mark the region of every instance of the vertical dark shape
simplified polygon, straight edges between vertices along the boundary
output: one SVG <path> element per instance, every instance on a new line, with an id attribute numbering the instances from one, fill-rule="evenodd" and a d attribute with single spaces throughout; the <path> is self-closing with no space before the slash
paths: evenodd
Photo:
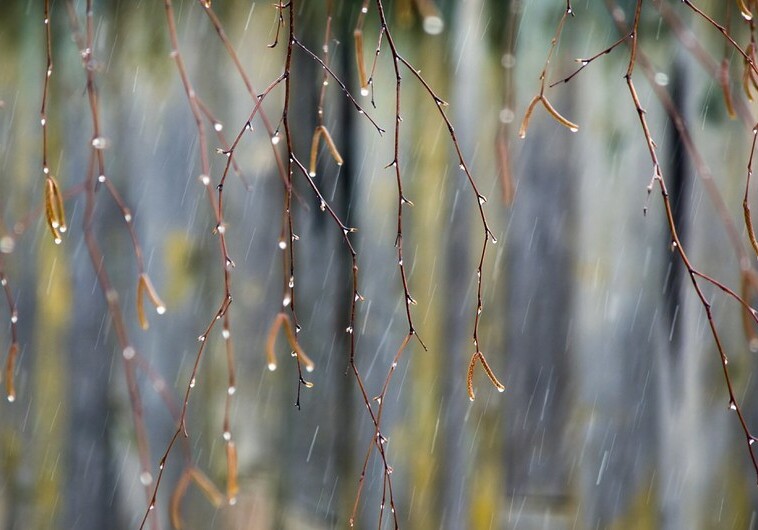
<path id="1" fill-rule="evenodd" d="M 351 309 L 352 280 L 350 256 L 344 248 L 340 251 L 339 286 L 336 296 L 338 305 L 335 332 L 338 338 L 337 357 L 334 365 L 336 388 L 332 409 L 337 411 L 334 426 L 334 441 L 333 448 L 336 465 L 335 473 L 340 489 L 340 498 L 337 510 L 341 517 L 339 523 L 344 526 L 351 511 L 355 493 L 357 470 L 355 463 L 355 442 L 358 438 L 354 436 L 355 422 L 355 380 L 348 370 L 349 338 L 341 324 L 349 321 Z M 339 175 L 339 189 L 336 199 L 337 210 L 347 226 L 353 226 L 356 218 L 352 213 L 352 205 L 355 198 L 356 170 L 356 115 L 349 101 L 340 95 L 339 99 L 338 140 L 344 162 Z M 352 26 L 355 14 L 348 4 L 338 2 L 334 25 L 335 37 L 341 44 L 331 48 L 338 54 L 335 63 L 349 87 L 355 86 L 350 81 L 355 78 L 355 60 L 353 48 L 348 44 L 352 42 Z"/>
<path id="2" fill-rule="evenodd" d="M 113 338 L 107 331 L 110 327 L 107 308 L 101 292 L 92 290 L 97 281 L 88 254 L 85 249 L 81 230 L 72 230 L 71 239 L 66 243 L 72 248 L 78 246 L 80 251 L 73 253 L 72 264 L 73 308 L 76 313 L 73 317 L 68 360 L 68 411 L 69 423 L 67 436 L 65 493 L 66 497 L 64 527 L 85 530 L 96 530 L 106 528 L 120 528 L 116 511 L 112 503 L 118 496 L 113 494 L 115 487 L 108 436 L 109 388 L 113 377 L 119 377 L 111 373 Z M 98 226 L 115 226 L 101 217 L 97 222 Z M 74 174 L 82 176 L 84 172 L 81 166 Z"/>
<path id="3" fill-rule="evenodd" d="M 568 391 L 570 352 L 569 336 L 572 318 L 572 287 L 574 264 L 572 246 L 576 197 L 574 192 L 576 176 L 571 162 L 572 136 L 548 122 L 544 126 L 530 130 L 531 140 L 523 145 L 517 189 L 506 241 L 507 266 L 506 307 L 507 344 L 506 382 L 508 397 L 505 407 L 505 450 L 507 503 L 522 507 L 522 523 L 530 527 L 528 521 L 547 512 L 559 516 L 568 501 L 568 482 L 571 463 L 566 433 L 571 401 Z"/>
<path id="4" fill-rule="evenodd" d="M 701 310 L 679 257 L 673 252 L 667 270 L 666 286 L 661 302 L 668 310 L 665 328 L 660 330 L 657 387 L 659 401 L 658 414 L 659 463 L 657 477 L 661 490 L 659 497 L 659 524 L 663 530 L 695 527 L 706 514 L 702 509 L 709 470 L 704 460 L 704 445 L 701 441 L 703 429 L 707 428 L 701 416 L 706 405 L 702 396 L 704 369 L 713 345 L 698 343 L 699 320 L 702 316 Z M 690 256 L 698 252 L 699 242 L 686 237 L 688 226 L 694 226 L 694 213 L 689 205 L 687 180 L 690 170 L 679 134 L 675 131 L 670 138 L 671 158 L 669 164 L 668 186 L 678 232 Z M 687 86 L 691 76 L 689 60 L 677 54 L 672 63 L 672 97 L 676 110 L 686 125 L 691 114 Z M 674 491 L 665 486 L 674 483 L 682 484 Z M 671 243 L 669 239 L 665 244 L 668 249 Z"/>
<path id="5" fill-rule="evenodd" d="M 318 498 L 313 493 L 321 490 L 321 476 L 312 468 L 323 463 L 314 444 L 315 458 L 308 460 L 308 455 L 315 428 L 321 425 L 329 411 L 324 410 L 313 397 L 314 393 L 328 391 L 329 384 L 322 377 L 324 353 L 328 342 L 320 340 L 329 318 L 327 314 L 312 311 L 319 297 L 330 297 L 332 292 L 325 276 L 329 253 L 333 247 L 328 220 L 318 218 L 321 213 L 312 191 L 296 164 L 293 164 L 292 184 L 299 199 L 295 198 L 292 203 L 293 231 L 300 239 L 293 244 L 295 257 L 295 308 L 302 330 L 299 334 L 299 341 L 316 362 L 316 373 L 303 375 L 317 384 L 315 389 L 300 388 L 301 410 L 296 407 L 298 381 L 293 362 L 288 358 L 282 362 L 283 367 L 278 384 L 280 388 L 276 406 L 283 412 L 278 435 L 276 461 L 277 493 L 274 528 L 292 528 L 297 524 L 296 513 L 313 513 Z M 318 104 L 318 91 L 321 86 L 321 70 L 310 56 L 296 46 L 293 50 L 290 75 L 291 93 L 288 115 L 292 136 L 294 155 L 307 167 Z M 288 9 L 294 9 L 296 38 L 311 50 L 321 50 L 325 17 L 323 6 L 301 1 L 283 8 L 284 20 L 288 19 Z M 285 48 L 290 28 L 284 23 L 278 46 Z M 281 195 L 277 194 L 274 200 L 279 202 Z M 272 115 L 276 116 L 280 111 L 279 107 Z M 274 218 L 280 223 L 280 213 Z M 283 135 L 284 131 L 280 124 L 279 132 Z M 323 184 L 318 176 L 319 186 Z"/>
<path id="6" fill-rule="evenodd" d="M 687 202 L 686 197 L 688 189 L 687 182 L 688 169 L 687 156 L 680 132 L 672 125 L 668 126 L 670 151 L 669 168 L 667 182 L 674 220 L 677 227 L 679 238 L 687 249 Z M 678 254 L 672 252 L 666 273 L 666 280 L 664 292 L 671 342 L 670 354 L 675 363 L 681 353 L 681 328 L 678 324 L 679 312 L 682 301 L 682 290 L 690 286 L 682 284 L 686 279 L 686 270 Z M 676 110 L 682 117 L 686 115 L 686 77 L 680 61 L 675 61 L 673 69 L 673 74 L 671 80 L 671 97 Z"/>

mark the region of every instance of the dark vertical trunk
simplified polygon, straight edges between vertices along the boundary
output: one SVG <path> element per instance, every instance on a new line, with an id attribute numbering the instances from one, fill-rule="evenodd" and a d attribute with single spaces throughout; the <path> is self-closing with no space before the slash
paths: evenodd
<path id="1" fill-rule="evenodd" d="M 110 327 L 105 301 L 98 292 L 92 293 L 96 280 L 87 252 L 78 252 L 73 261 L 73 306 L 77 309 L 70 340 L 68 382 L 68 404 L 69 426 L 68 432 L 65 527 L 84 530 L 120 527 L 113 502 L 118 496 L 114 494 L 115 483 L 113 474 L 109 443 L 108 423 L 109 413 L 109 392 L 113 354 L 113 345 L 106 330 Z M 83 243 L 79 237 L 70 239 L 69 244 Z M 100 337 L 96 342 L 92 337 Z"/>
<path id="2" fill-rule="evenodd" d="M 505 383 L 509 397 L 506 404 L 506 484 L 508 503 L 522 507 L 521 527 L 528 528 L 542 518 L 544 511 L 559 515 L 565 508 L 569 493 L 569 473 L 571 462 L 566 434 L 571 402 L 568 392 L 570 349 L 573 261 L 574 172 L 569 156 L 572 138 L 549 122 L 546 129 L 535 127 L 530 131 L 531 141 L 523 147 L 520 175 L 506 242 L 508 282 L 507 288 L 507 379 Z"/>
<path id="3" fill-rule="evenodd" d="M 702 393 L 704 360 L 711 349 L 698 342 L 698 328 L 702 315 L 689 278 L 679 256 L 673 251 L 665 273 L 663 296 L 668 312 L 659 342 L 661 346 L 658 361 L 658 395 L 661 405 L 658 410 L 659 442 L 660 526 L 664 529 L 695 527 L 705 515 L 700 508 L 703 497 L 703 486 L 707 465 L 703 464 L 703 447 L 699 440 L 704 426 L 700 416 L 704 408 Z M 670 197 L 679 235 L 690 256 L 698 254 L 697 243 L 685 237 L 694 220 L 688 182 L 691 171 L 679 133 L 670 125 L 672 130 L 669 140 L 672 154 L 669 164 L 668 180 Z M 687 86 L 690 75 L 688 61 L 677 55 L 673 63 L 671 95 L 675 106 L 684 122 L 688 122 L 690 102 Z M 670 233 L 664 245 L 671 246 Z M 679 484 L 676 489 L 671 489 L 671 484 Z"/>
<path id="4" fill-rule="evenodd" d="M 350 336 L 344 333 L 343 323 L 349 322 L 351 310 L 352 285 L 351 262 L 349 255 L 344 248 L 340 253 L 338 303 L 335 333 L 338 338 L 337 356 L 333 366 L 336 388 L 332 410 L 338 411 L 333 424 L 335 471 L 340 490 L 339 501 L 336 510 L 340 517 L 339 524 L 344 526 L 347 522 L 355 495 L 355 484 L 354 479 L 356 475 L 355 456 L 358 452 L 354 441 L 361 438 L 355 436 L 355 380 L 348 368 L 348 358 L 350 350 Z M 337 210 L 347 226 L 354 226 L 356 218 L 351 211 L 355 197 L 357 168 L 356 115 L 353 107 L 346 98 L 340 97 L 338 120 L 340 147 L 344 162 L 339 174 L 339 191 L 337 195 Z M 336 37 L 341 44 L 336 47 L 337 57 L 335 62 L 344 80 L 348 82 L 356 77 L 354 71 L 355 60 L 353 48 L 349 44 L 352 38 L 350 10 L 342 5 L 335 20 Z"/>

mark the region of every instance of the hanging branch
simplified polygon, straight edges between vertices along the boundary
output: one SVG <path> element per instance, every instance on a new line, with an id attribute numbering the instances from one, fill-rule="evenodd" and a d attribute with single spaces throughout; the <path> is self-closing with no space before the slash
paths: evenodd
<path id="1" fill-rule="evenodd" d="M 140 278 L 145 278 L 141 251 L 131 222 L 132 218 L 114 187 L 106 182 L 104 155 L 103 151 L 107 144 L 105 138 L 101 135 L 97 91 L 95 84 L 96 61 L 94 57 L 94 17 L 92 0 L 87 0 L 85 18 L 85 32 L 83 37 L 79 28 L 78 19 L 72 0 L 68 0 L 67 7 L 74 37 L 80 47 L 83 66 L 86 73 L 86 87 L 93 129 L 90 145 L 90 161 L 86 178 L 85 189 L 86 204 L 83 222 L 83 231 L 86 246 L 97 277 L 98 284 L 105 297 L 118 342 L 123 352 L 122 358 L 135 428 L 141 471 L 141 481 L 144 485 L 146 500 L 150 498 L 150 484 L 152 480 L 150 469 L 150 453 L 146 429 L 143 416 L 141 395 L 136 380 L 135 349 L 128 335 L 126 325 L 120 308 L 118 291 L 113 287 L 104 265 L 104 258 L 94 233 L 93 221 L 97 189 L 98 185 L 104 183 L 118 206 L 129 229 L 137 260 Z M 160 530 L 160 523 L 157 517 L 153 517 L 150 524 L 153 529 Z M 159 313 L 166 308 L 159 302 L 156 307 Z M 159 300 L 153 288 L 150 296 Z M 146 284 L 151 286 L 148 279 Z"/>
<path id="2" fill-rule="evenodd" d="M 226 239 L 226 226 L 223 209 L 223 189 L 229 167 L 232 161 L 230 156 L 223 176 L 216 188 L 217 192 L 215 197 L 211 186 L 210 165 L 208 155 L 208 142 L 203 117 L 202 105 L 189 78 L 179 47 L 173 7 L 171 0 L 165 0 L 164 5 L 171 48 L 170 56 L 174 59 L 196 126 L 199 144 L 201 173 L 199 179 L 205 190 L 208 201 L 215 218 L 214 234 L 218 237 L 220 260 L 223 273 L 223 297 L 218 308 L 204 330 L 198 337 L 199 345 L 185 391 L 181 409 L 175 430 L 159 462 L 159 469 L 153 490 L 140 526 L 142 530 L 150 513 L 154 509 L 166 462 L 180 436 L 189 437 L 186 425 L 186 419 L 191 391 L 196 385 L 199 367 L 210 335 L 217 322 L 223 319 L 222 336 L 226 346 L 226 354 L 229 373 L 223 430 L 223 436 L 227 450 L 227 490 L 228 502 L 232 503 L 236 502 L 237 485 L 236 476 L 236 451 L 232 438 L 229 415 L 231 397 L 236 391 L 233 361 L 233 346 L 231 342 L 231 327 L 228 311 L 232 303 L 231 284 L 231 271 L 235 265 L 229 254 Z M 250 129 L 250 124 L 263 98 L 258 96 L 255 108 L 242 130 Z M 208 11 L 211 3 L 206 1 L 200 3 Z M 234 149 L 242 133 L 229 149 Z M 220 122 L 214 121 L 214 129 L 219 132 L 215 124 Z"/>
<path id="3" fill-rule="evenodd" d="M 579 131 L 579 126 L 566 118 L 557 111 L 548 100 L 545 94 L 546 86 L 547 72 L 550 62 L 559 42 L 563 28 L 568 17 L 574 15 L 570 0 L 567 0 L 566 7 L 557 27 L 553 38 L 542 70 L 539 78 L 540 86 L 538 94 L 534 96 L 528 105 L 522 122 L 519 131 L 519 137 L 523 139 L 526 135 L 531 116 L 537 104 L 541 103 L 550 115 L 559 123 L 573 132 Z M 617 45 L 622 41 L 612 46 L 606 51 L 602 52 L 596 56 L 586 60 L 586 64 L 580 59 L 582 66 L 564 81 L 568 81 L 588 64 L 593 60 L 611 51 Z"/>
<path id="4" fill-rule="evenodd" d="M 19 352 L 18 329 L 18 315 L 15 303 L 7 277 L 2 268 L 2 259 L 0 259 L 0 286 L 4 291 L 6 302 L 9 312 L 9 318 L 11 334 L 11 341 L 7 353 L 5 368 L 5 389 L 8 402 L 13 403 L 16 398 L 16 394 L 14 382 L 14 375 L 16 358 Z"/>
<path id="5" fill-rule="evenodd" d="M 44 16 L 43 23 L 45 28 L 46 67 L 43 85 L 43 91 L 40 115 L 40 122 L 42 129 L 42 171 L 45 178 L 45 184 L 44 199 L 47 223 L 55 244 L 60 244 L 62 240 L 62 235 L 67 229 L 63 201 L 56 178 L 50 172 L 48 164 L 47 106 L 49 95 L 50 78 L 53 72 L 51 24 L 50 15 L 50 0 L 44 0 Z"/>
<path id="6" fill-rule="evenodd" d="M 722 286 L 706 275 L 702 274 L 692 265 L 682 245 L 674 219 L 672 206 L 657 154 L 656 145 L 653 139 L 648 125 L 645 111 L 642 106 L 632 78 L 635 66 L 638 62 L 638 30 L 643 0 L 637 0 L 634 19 L 631 31 L 630 44 L 630 56 L 627 71 L 624 77 L 638 116 L 653 167 L 653 176 L 649 190 L 655 184 L 659 189 L 663 203 L 668 225 L 672 240 L 672 247 L 677 253 L 686 269 L 698 298 L 704 310 L 720 359 L 729 397 L 729 409 L 735 411 L 744 435 L 746 444 L 756 474 L 758 478 L 758 461 L 752 447 L 756 439 L 751 433 L 735 393 L 728 369 L 728 359 L 720 336 L 713 317 L 712 306 L 706 297 L 697 279 L 701 278 L 724 290 Z M 686 4 L 691 5 L 688 0 L 683 0 Z M 755 313 L 748 305 L 747 309 Z"/>

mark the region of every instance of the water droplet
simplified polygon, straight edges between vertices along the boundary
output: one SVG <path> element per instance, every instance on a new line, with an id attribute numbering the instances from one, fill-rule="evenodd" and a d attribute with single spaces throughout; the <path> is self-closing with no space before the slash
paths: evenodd
<path id="1" fill-rule="evenodd" d="M 366 87 L 362 87 L 360 90 L 360 92 L 361 96 L 365 97 L 369 95 L 369 89 Z"/>
<path id="2" fill-rule="evenodd" d="M 224 224 L 220 224 L 216 226 L 216 231 L 220 234 L 224 234 L 226 229 L 225 225 Z"/>
<path id="3" fill-rule="evenodd" d="M 499 385 L 496 387 L 498 391 L 499 392 L 501 393 L 505 391 L 505 387 L 503 385 Z"/>
<path id="4" fill-rule="evenodd" d="M 8 254 L 12 253 L 15 247 L 15 242 L 13 238 L 9 236 L 4 236 L 0 238 L 0 253 Z"/>
<path id="5" fill-rule="evenodd" d="M 136 353 L 135 349 L 131 346 L 126 346 L 128 347 L 125 347 L 122 353 L 124 359 L 128 360 L 133 359 Z"/>
<path id="6" fill-rule="evenodd" d="M 207 175 L 203 175 L 205 174 L 201 175 L 200 175 L 199 179 L 203 185 L 207 186 L 210 185 L 210 177 Z"/>
<path id="7" fill-rule="evenodd" d="M 361 9 L 361 11 L 364 15 L 365 14 L 368 12 L 368 8 L 367 6 L 363 6 Z M 351 517 L 350 521 L 350 525 L 353 526 L 353 520 Z"/>
<path id="8" fill-rule="evenodd" d="M 277 132 L 271 137 L 271 141 L 273 145 L 277 145 L 280 141 L 281 138 L 278 132 Z"/>
<path id="9" fill-rule="evenodd" d="M 190 381 L 189 386 L 190 388 L 194 388 L 196 384 L 196 379 L 194 376 Z"/>
<path id="10" fill-rule="evenodd" d="M 288 285 L 290 289 L 294 288 L 294 276 L 290 276 L 290 278 L 288 284 Z"/>
<path id="11" fill-rule="evenodd" d="M 282 303 L 283 307 L 288 307 L 291 302 L 291 297 L 288 293 L 287 295 L 285 295 L 282 301 Z"/>
<path id="12" fill-rule="evenodd" d="M 487 201 L 486 197 L 482 195 L 479 195 L 478 198 L 479 203 L 482 204 L 486 203 Z"/>
<path id="13" fill-rule="evenodd" d="M 317 174 L 316 171 L 309 171 L 309 175 L 311 178 L 315 178 Z"/>
<path id="14" fill-rule="evenodd" d="M 236 392 L 236 387 L 234 386 L 229 386 L 227 390 L 227 394 L 230 395 L 230 396 L 235 394 Z"/>
<path id="15" fill-rule="evenodd" d="M 277 367 L 276 363 L 272 362 L 270 364 L 269 362 L 267 366 L 269 370 L 270 371 L 274 372 L 277 368 Z"/>
<path id="16" fill-rule="evenodd" d="M 225 441 L 230 441 L 232 437 L 231 432 L 227 431 L 224 431 L 222 436 Z"/>
<path id="17" fill-rule="evenodd" d="M 734 401 L 730 401 L 729 405 L 729 409 L 735 411 L 737 410 L 737 407 L 735 402 Z"/>
<path id="18" fill-rule="evenodd" d="M 222 331 L 222 337 L 225 339 L 223 340 L 228 340 L 230 337 L 230 331 L 228 328 L 224 328 Z"/>
<path id="19" fill-rule="evenodd" d="M 108 140 L 103 137 L 96 137 L 92 139 L 91 143 L 92 147 L 98 150 L 100 150 L 105 149 L 108 145 Z"/>
<path id="20" fill-rule="evenodd" d="M 132 221 L 132 214 L 127 211 L 124 215 L 124 220 L 128 223 Z"/>
<path id="21" fill-rule="evenodd" d="M 667 86 L 669 83 L 669 79 L 668 75 L 662 72 L 659 72 L 655 74 L 654 79 L 655 83 L 660 86 Z"/>
<path id="22" fill-rule="evenodd" d="M 46 124 L 46 120 L 44 117 L 40 119 L 41 126 L 45 126 Z"/>
<path id="23" fill-rule="evenodd" d="M 320 202 L 320 206 L 319 206 L 321 211 L 325 211 L 326 209 L 326 204 L 322 199 Z"/>
<path id="24" fill-rule="evenodd" d="M 215 131 L 219 132 L 223 130 L 223 124 L 219 122 L 215 122 L 213 126 L 215 130 Z"/>
<path id="25" fill-rule="evenodd" d="M 348 326 L 345 331 L 347 332 L 345 333 L 351 334 L 353 333 L 353 329 L 352 326 Z"/>
<path id="26" fill-rule="evenodd" d="M 157 307 L 156 305 L 156 312 L 160 315 L 165 314 L 166 310 L 166 307 L 162 305 L 158 305 Z"/>
<path id="27" fill-rule="evenodd" d="M 62 239 L 57 237 L 54 239 L 54 243 L 57 245 L 60 245 L 62 243 Z"/>
<path id="28" fill-rule="evenodd" d="M 98 180 L 100 183 L 104 183 L 106 180 L 106 176 L 101 174 L 101 175 L 98 176 Z"/>
<path id="29" fill-rule="evenodd" d="M 306 365 L 306 371 L 309 372 L 313 372 L 315 367 L 314 366 L 313 364 L 310 364 Z"/>
<path id="30" fill-rule="evenodd" d="M 147 486 L 151 484 L 153 480 L 152 474 L 148 471 L 143 471 L 140 475 L 140 481 L 143 486 Z"/>
<path id="31" fill-rule="evenodd" d="M 569 128 L 570 132 L 574 133 L 578 132 L 579 128 L 577 127 L 573 127 L 573 126 Z"/>
<path id="32" fill-rule="evenodd" d="M 10 321 L 12 324 L 16 324 L 18 321 L 18 317 L 16 313 L 15 312 L 11 315 L 10 320 Z"/>
<path id="33" fill-rule="evenodd" d="M 430 35 L 438 35 L 443 31 L 444 27 L 444 21 L 439 16 L 433 15 L 431 16 L 426 16 L 423 21 L 422 25 L 425 32 Z"/>
<path id="34" fill-rule="evenodd" d="M 324 80 L 323 82 L 323 86 L 328 86 L 329 83 L 328 80 Z"/>
<path id="35" fill-rule="evenodd" d="M 280 239 L 278 243 L 278 247 L 282 250 L 286 249 L 287 245 L 286 241 L 282 238 L 283 239 Z"/>
<path id="36" fill-rule="evenodd" d="M 206 336 L 205 335 L 202 335 L 198 336 L 198 341 L 200 342 L 204 342 L 206 338 Z"/>

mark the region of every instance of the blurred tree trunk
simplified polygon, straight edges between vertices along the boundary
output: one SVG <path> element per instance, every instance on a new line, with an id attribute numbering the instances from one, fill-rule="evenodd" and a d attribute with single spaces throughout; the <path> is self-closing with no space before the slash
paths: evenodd
<path id="1" fill-rule="evenodd" d="M 702 527 L 706 514 L 703 508 L 705 471 L 702 436 L 705 426 L 700 415 L 704 409 L 703 393 L 705 356 L 712 347 L 712 337 L 698 332 L 702 319 L 702 308 L 692 288 L 691 281 L 678 255 L 673 251 L 666 265 L 663 293 L 666 313 L 659 334 L 660 350 L 657 361 L 657 377 L 659 438 L 658 469 L 660 528 L 667 530 Z M 681 136 L 674 126 L 670 125 L 669 142 L 668 187 L 674 216 L 682 243 L 690 255 L 696 253 L 701 243 L 689 235 L 694 218 L 690 163 Z M 685 123 L 691 123 L 691 99 L 688 84 L 691 77 L 691 61 L 679 55 L 674 58 L 671 79 L 671 97 L 676 108 Z M 662 245 L 670 246 L 670 235 L 666 234 L 667 238 Z"/>
<path id="2" fill-rule="evenodd" d="M 112 377 L 111 370 L 114 360 L 113 336 L 107 331 L 112 328 L 102 292 L 92 290 L 96 280 L 89 254 L 83 249 L 72 258 L 73 296 L 72 303 L 76 310 L 71 336 L 68 359 L 68 383 L 67 396 L 69 424 L 67 437 L 66 482 L 65 494 L 66 502 L 65 527 L 84 530 L 115 529 L 120 528 L 117 506 L 113 502 L 117 498 L 109 440 L 109 393 Z M 66 243 L 83 245 L 81 231 Z M 114 223 L 105 223 L 99 226 L 113 227 Z M 74 174 L 84 174 L 81 166 Z M 94 343 L 91 337 L 100 337 Z"/>
<path id="3" fill-rule="evenodd" d="M 459 529 L 468 527 L 470 504 L 468 482 L 471 464 L 470 453 L 471 435 L 466 423 L 466 416 L 469 406 L 466 394 L 464 375 L 473 346 L 470 338 L 472 309 L 476 303 L 476 292 L 470 289 L 474 280 L 472 273 L 479 250 L 480 223 L 472 224 L 473 204 L 470 186 L 463 172 L 458 169 L 459 161 L 454 153 L 449 155 L 450 169 L 445 173 L 446 204 L 444 211 L 450 213 L 442 219 L 445 236 L 444 298 L 448 301 L 443 307 L 441 337 L 442 352 L 440 392 L 440 458 L 438 512 L 440 516 L 440 529 Z M 451 57 L 450 76 L 452 80 L 451 99 L 457 102 L 453 109 L 453 119 L 464 157 L 474 173 L 479 165 L 474 163 L 474 152 L 479 140 L 481 115 L 478 103 L 482 96 L 482 84 L 476 81 L 484 78 L 480 18 L 483 6 L 481 0 L 466 0 L 455 3 L 449 31 L 454 35 L 448 53 Z M 486 186 L 485 181 L 479 178 L 479 185 Z"/>
<path id="4" fill-rule="evenodd" d="M 569 488 L 570 450 L 567 428 L 571 405 L 568 383 L 570 379 L 569 363 L 572 351 L 570 340 L 574 261 L 573 255 L 576 173 L 571 155 L 573 137 L 550 122 L 530 128 L 531 141 L 522 150 L 519 176 L 506 243 L 508 282 L 507 289 L 507 361 L 506 368 L 509 397 L 506 403 L 506 484 L 507 504 L 520 507 L 508 515 L 506 528 L 542 528 L 545 513 L 550 513 L 555 528 L 569 527 L 573 517 L 566 517 L 571 495 Z"/>

